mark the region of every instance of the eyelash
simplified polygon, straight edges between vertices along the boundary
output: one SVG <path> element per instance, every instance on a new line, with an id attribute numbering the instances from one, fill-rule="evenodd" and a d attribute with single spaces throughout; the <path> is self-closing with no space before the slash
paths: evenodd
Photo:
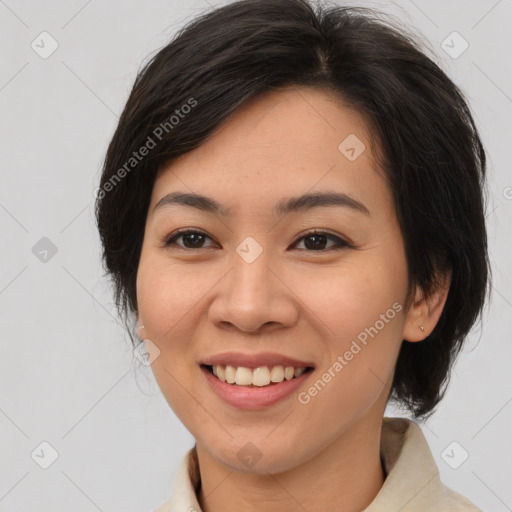
<path id="1" fill-rule="evenodd" d="M 338 246 L 325 249 L 314 250 L 302 249 L 302 251 L 311 252 L 325 252 L 333 249 L 338 250 L 345 248 L 354 248 L 354 246 L 345 240 L 330 233 L 325 231 L 316 230 L 312 229 L 302 234 L 293 244 L 294 246 L 300 241 L 310 236 L 317 235 L 325 236 L 330 240 L 336 242 Z M 179 249 L 187 251 L 195 251 L 203 249 L 207 249 L 210 247 L 202 248 L 204 247 L 194 248 L 183 247 L 176 244 L 176 240 L 188 234 L 199 234 L 211 239 L 207 234 L 199 230 L 183 229 L 175 232 L 166 238 L 164 245 L 167 247 L 175 246 Z"/>

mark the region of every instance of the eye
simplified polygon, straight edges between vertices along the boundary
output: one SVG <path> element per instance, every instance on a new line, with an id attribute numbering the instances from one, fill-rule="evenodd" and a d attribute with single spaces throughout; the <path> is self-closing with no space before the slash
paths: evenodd
<path id="1" fill-rule="evenodd" d="M 176 245 L 180 248 L 185 249 L 199 249 L 203 248 L 201 244 L 203 243 L 206 238 L 210 239 L 212 238 L 200 231 L 194 230 L 181 230 L 169 236 L 165 242 L 165 246 L 171 246 Z M 185 242 L 186 241 L 185 245 L 177 244 L 175 241 L 182 238 Z"/>
<path id="2" fill-rule="evenodd" d="M 306 243 L 305 246 L 313 251 L 321 251 L 325 249 L 326 241 L 327 240 L 333 241 L 335 246 L 334 249 L 337 250 L 347 247 L 349 248 L 353 247 L 350 243 L 328 232 L 316 230 L 310 230 L 304 234 L 301 238 L 299 238 L 295 244 L 303 240 L 310 240 L 312 243 Z M 328 248 L 332 249 L 333 247 Z"/>
<path id="3" fill-rule="evenodd" d="M 305 244 L 306 249 L 300 249 L 309 252 L 315 251 L 318 252 L 326 249 L 326 242 L 330 241 L 334 243 L 334 247 L 327 247 L 327 249 L 340 249 L 345 247 L 352 248 L 353 246 L 346 241 L 328 232 L 316 230 L 311 230 L 306 233 L 293 244 L 296 245 L 303 240 L 311 242 Z M 167 238 L 165 242 L 165 246 L 176 246 L 182 249 L 197 249 L 208 248 L 203 245 L 206 239 L 213 239 L 201 231 L 186 229 L 174 233 Z M 176 240 L 183 239 L 183 244 L 178 244 Z"/>

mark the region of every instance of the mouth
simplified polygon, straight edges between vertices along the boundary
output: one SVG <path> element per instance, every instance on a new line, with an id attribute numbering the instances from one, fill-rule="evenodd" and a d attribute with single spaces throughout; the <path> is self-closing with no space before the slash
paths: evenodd
<path id="1" fill-rule="evenodd" d="M 224 365 L 217 364 L 213 365 L 201 364 L 200 366 L 206 370 L 217 379 L 222 382 L 236 386 L 248 388 L 258 388 L 271 387 L 286 381 L 294 380 L 301 376 L 309 373 L 314 370 L 314 366 L 287 366 L 283 365 L 261 366 L 251 368 L 242 366 Z"/>

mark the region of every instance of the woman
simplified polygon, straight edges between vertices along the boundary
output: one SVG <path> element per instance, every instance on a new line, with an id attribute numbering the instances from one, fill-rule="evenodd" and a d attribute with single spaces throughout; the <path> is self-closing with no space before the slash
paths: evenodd
<path id="1" fill-rule="evenodd" d="M 405 406 L 418 421 L 430 415 L 443 396 L 452 363 L 485 304 L 489 271 L 484 209 L 485 153 L 467 103 L 459 89 L 404 30 L 367 9 L 349 7 L 313 8 L 304 0 L 254 0 L 231 3 L 192 21 L 140 71 L 107 152 L 97 198 L 97 221 L 104 249 L 104 264 L 114 283 L 117 302 L 135 346 L 143 340 L 156 380 L 167 402 L 197 441 L 181 462 L 170 498 L 157 511 L 279 510 L 408 511 L 480 510 L 467 499 L 443 485 L 421 428 L 412 420 L 383 417 L 388 399 Z"/>

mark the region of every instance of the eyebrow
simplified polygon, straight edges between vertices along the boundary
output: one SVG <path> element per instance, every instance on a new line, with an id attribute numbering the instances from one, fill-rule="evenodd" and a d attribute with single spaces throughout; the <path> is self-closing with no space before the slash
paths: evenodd
<path id="1" fill-rule="evenodd" d="M 344 193 L 338 192 L 327 191 L 323 192 L 309 193 L 296 197 L 291 197 L 281 200 L 274 208 L 275 215 L 285 215 L 289 213 L 309 210 L 318 207 L 326 207 L 330 206 L 347 207 L 353 210 L 364 214 L 370 216 L 370 211 L 363 203 Z M 161 198 L 155 205 L 154 210 L 177 204 L 193 208 L 224 217 L 229 217 L 233 208 L 227 208 L 223 206 L 215 200 L 206 196 L 194 193 L 176 191 L 168 194 Z"/>

